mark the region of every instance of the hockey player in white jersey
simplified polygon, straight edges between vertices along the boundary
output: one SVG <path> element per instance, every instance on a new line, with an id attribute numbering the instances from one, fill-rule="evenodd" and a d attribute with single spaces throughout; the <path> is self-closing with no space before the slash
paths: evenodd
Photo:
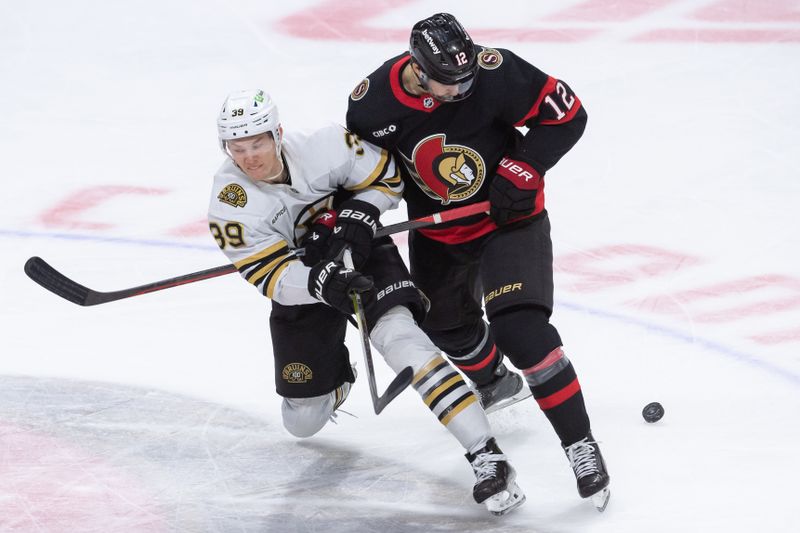
<path id="1" fill-rule="evenodd" d="M 426 313 L 422 295 L 414 286 L 407 269 L 390 238 L 373 239 L 381 213 L 398 205 L 404 187 L 391 154 L 363 141 L 336 124 L 307 135 L 283 132 L 276 107 L 269 96 L 261 90 L 233 92 L 225 101 L 218 118 L 219 143 L 228 157 L 215 175 L 208 217 L 211 232 L 218 244 L 243 277 L 273 302 L 270 320 L 277 393 L 282 396 L 283 426 L 296 437 L 311 437 L 323 427 L 347 397 L 355 377 L 344 341 L 347 317 L 353 310 L 350 292 L 362 292 L 371 341 L 395 373 L 410 365 L 415 373 L 412 384 L 432 412 L 464 448 L 477 479 L 473 489 L 474 499 L 495 514 L 503 514 L 521 505 L 526 498 L 515 481 L 515 471 L 497 445 L 475 394 L 417 325 Z M 356 270 L 346 268 L 340 263 L 341 250 L 350 248 Z"/>

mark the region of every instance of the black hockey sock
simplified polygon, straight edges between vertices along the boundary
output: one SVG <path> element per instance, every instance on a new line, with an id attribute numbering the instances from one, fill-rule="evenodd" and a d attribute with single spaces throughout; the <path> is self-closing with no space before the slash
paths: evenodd
<path id="1" fill-rule="evenodd" d="M 488 326 L 482 323 L 483 327 L 472 334 L 468 342 L 462 342 L 461 347 L 455 347 L 453 342 L 447 342 L 444 335 L 431 333 L 430 335 L 435 344 L 446 351 L 448 357 L 456 367 L 478 386 L 484 385 L 492 381 L 495 371 L 502 362 L 502 354 L 497 348 Z"/>
<path id="2" fill-rule="evenodd" d="M 574 368 L 564 354 L 563 350 L 559 347 L 554 350 L 538 364 L 527 369 L 523 369 L 523 373 L 536 401 L 547 417 L 560 439 L 563 446 L 567 446 L 584 438 L 588 434 L 590 427 L 589 420 L 579 382 Z"/>

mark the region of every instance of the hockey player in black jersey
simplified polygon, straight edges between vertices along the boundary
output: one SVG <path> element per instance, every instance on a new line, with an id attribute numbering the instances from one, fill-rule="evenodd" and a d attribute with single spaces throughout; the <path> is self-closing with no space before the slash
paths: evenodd
<path id="1" fill-rule="evenodd" d="M 544 175 L 573 147 L 584 131 L 587 115 L 579 98 L 564 81 L 551 77 L 508 50 L 476 46 L 459 22 L 451 14 L 439 13 L 417 23 L 411 31 L 410 51 L 393 57 L 357 85 L 349 97 L 347 128 L 365 139 L 393 152 L 402 165 L 409 219 L 489 199 L 490 212 L 410 234 L 411 277 L 433 302 L 422 329 L 475 384 L 485 406 L 517 392 L 523 380 L 503 364 L 503 355 L 521 371 L 530 390 L 556 432 L 575 473 L 581 498 L 590 497 L 601 511 L 609 500 L 609 476 L 598 445 L 593 436 L 576 372 L 562 348 L 562 340 L 550 320 L 553 307 L 553 261 L 549 218 L 545 208 Z M 483 319 L 484 304 L 489 325 Z M 516 128 L 528 127 L 526 135 Z"/>

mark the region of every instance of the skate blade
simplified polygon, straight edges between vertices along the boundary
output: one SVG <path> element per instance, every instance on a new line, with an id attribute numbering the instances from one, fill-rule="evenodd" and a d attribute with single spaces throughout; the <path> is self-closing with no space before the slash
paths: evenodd
<path id="1" fill-rule="evenodd" d="M 501 400 L 485 409 L 485 414 L 490 414 L 503 409 L 520 402 L 532 396 L 531 390 L 525 386 L 521 391 L 516 394 L 502 400 Z"/>
<path id="2" fill-rule="evenodd" d="M 520 506 L 526 501 L 526 497 L 519 486 L 513 481 L 505 490 L 488 498 L 484 503 L 490 513 L 496 516 L 504 515 Z"/>
<path id="3" fill-rule="evenodd" d="M 599 512 L 603 512 L 608 504 L 610 497 L 611 493 L 609 488 L 605 488 L 590 497 L 593 504 Z"/>

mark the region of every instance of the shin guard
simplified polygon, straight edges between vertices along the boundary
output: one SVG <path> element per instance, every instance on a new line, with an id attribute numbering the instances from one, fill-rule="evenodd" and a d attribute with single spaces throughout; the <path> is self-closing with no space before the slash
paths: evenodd
<path id="1" fill-rule="evenodd" d="M 479 328 L 468 335 L 465 327 L 456 331 L 440 332 L 430 332 L 432 340 L 441 348 L 445 350 L 451 362 L 473 382 L 478 386 L 485 385 L 494 379 L 494 372 L 502 362 L 502 354 L 498 350 L 489 328 L 485 323 L 481 322 Z"/>
<path id="2" fill-rule="evenodd" d="M 589 421 L 579 381 L 572 364 L 564 353 L 560 336 L 543 309 L 535 307 L 523 307 L 510 310 L 493 318 L 492 327 L 498 346 L 523 374 L 534 397 L 564 445 L 569 445 L 585 437 L 589 430 Z"/>
<path id="3" fill-rule="evenodd" d="M 437 355 L 416 372 L 412 385 L 422 398 L 424 402 L 439 420 L 456 438 L 466 450 L 471 450 L 484 443 L 490 438 L 490 430 L 488 421 L 475 393 L 469 388 L 464 380 L 441 355 Z"/>
<path id="4" fill-rule="evenodd" d="M 538 364 L 523 370 L 523 374 L 532 392 L 535 399 L 557 433 L 563 445 L 569 445 L 585 437 L 589 430 L 589 421 L 579 382 L 575 370 L 560 346 L 550 353 Z"/>

